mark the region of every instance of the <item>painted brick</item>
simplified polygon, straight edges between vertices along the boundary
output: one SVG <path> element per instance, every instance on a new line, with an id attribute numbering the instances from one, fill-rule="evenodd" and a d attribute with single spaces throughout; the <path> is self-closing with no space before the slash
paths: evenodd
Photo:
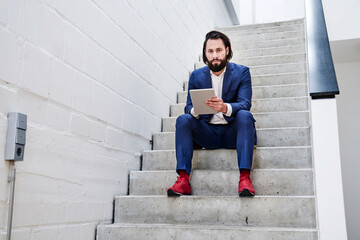
<path id="1" fill-rule="evenodd" d="M 1 227 L 5 227 L 7 223 L 7 216 L 8 208 L 7 201 L 1 201 L 0 199 L 0 225 Z M 7 193 L 8 195 L 8 190 Z"/>
<path id="2" fill-rule="evenodd" d="M 69 130 L 70 126 L 70 114 L 69 110 L 50 104 L 48 106 L 48 111 L 47 124 L 56 128 L 63 130 Z"/>
<path id="3" fill-rule="evenodd" d="M 79 182 L 71 181 L 74 179 L 64 179 L 66 176 L 66 172 L 70 172 L 64 161 L 56 160 L 52 160 L 52 155 L 57 154 L 56 152 L 50 152 L 51 154 L 45 152 L 44 156 L 39 157 L 42 161 L 35 162 L 38 159 L 27 157 L 27 161 L 31 163 L 34 162 L 36 166 L 44 165 L 42 169 L 37 168 L 37 170 L 31 169 L 33 173 L 29 174 L 22 171 L 18 168 L 24 168 L 25 166 L 18 167 L 17 176 L 17 187 L 15 190 L 15 194 L 19 200 L 28 201 L 34 204 L 45 202 L 52 203 L 62 203 L 73 199 L 80 198 L 82 193 L 82 187 L 78 176 L 76 180 Z M 81 167 L 77 171 L 81 173 Z"/>
<path id="4" fill-rule="evenodd" d="M 60 103 L 68 106 L 71 107 L 72 93 L 75 74 L 73 70 L 74 69 L 72 69 L 61 62 L 57 60 L 53 60 L 52 63 L 52 67 L 50 85 L 50 98 Z"/>
<path id="5" fill-rule="evenodd" d="M 93 17 L 94 21 L 94 39 L 105 49 L 112 54 L 116 56 L 121 56 L 123 49 L 121 46 L 124 41 L 124 33 L 122 29 L 118 26 L 106 15 L 100 11 L 96 11 Z M 115 2 L 111 2 L 103 1 L 112 5 L 116 4 Z"/>
<path id="6" fill-rule="evenodd" d="M 47 118 L 47 100 L 32 93 L 27 92 L 22 90 L 18 90 L 17 101 L 17 110 L 22 113 L 27 115 L 28 117 L 28 122 L 30 122 L 45 123 L 45 122 Z"/>
<path id="7" fill-rule="evenodd" d="M 65 223 L 66 204 L 64 203 L 60 203 L 56 202 L 56 203 L 43 202 L 42 204 L 41 217 L 41 224 L 60 224 Z"/>
<path id="8" fill-rule="evenodd" d="M 82 136 L 87 137 L 90 135 L 90 124 L 89 120 L 85 117 L 79 114 L 71 114 L 71 130 L 73 133 L 78 134 Z"/>
<path id="9" fill-rule="evenodd" d="M 95 140 L 99 142 L 105 142 L 106 138 L 106 125 L 100 122 L 95 120 L 96 121 L 90 121 L 90 137 L 94 140 Z"/>
<path id="10" fill-rule="evenodd" d="M 51 60 L 50 56 L 46 54 L 38 48 L 35 48 L 33 45 L 26 43 L 24 53 L 24 59 L 22 77 L 22 85 L 26 88 L 35 93 L 43 97 L 47 98 L 49 93 L 49 82 L 50 76 Z"/>
<path id="11" fill-rule="evenodd" d="M 85 51 L 86 43 L 87 39 L 86 36 L 70 24 L 66 24 L 65 29 L 64 51 L 64 60 L 71 65 L 81 71 L 84 71 L 85 59 Z"/>
<path id="12" fill-rule="evenodd" d="M 119 130 L 112 127 L 108 127 L 106 130 L 106 144 L 114 147 L 119 148 L 124 145 L 124 133 Z"/>
<path id="13" fill-rule="evenodd" d="M 80 232 L 81 228 L 80 225 L 71 225 L 69 226 L 61 226 L 59 229 L 59 240 L 63 240 L 80 239 Z"/>
<path id="14" fill-rule="evenodd" d="M 49 227 L 41 227 L 34 229 L 31 236 L 31 240 L 58 240 L 59 232 L 59 227 L 57 226 L 51 226 Z"/>
<path id="15" fill-rule="evenodd" d="M 90 114 L 91 108 L 92 91 L 93 85 L 93 80 L 92 80 L 88 77 L 82 74 L 76 72 L 75 76 L 75 80 L 73 84 L 73 93 L 72 100 L 73 108 L 83 113 Z"/>
<path id="16" fill-rule="evenodd" d="M 121 128 L 122 124 L 123 108 L 123 98 L 116 94 L 112 92 L 109 94 L 109 98 L 108 105 L 109 105 L 108 110 L 108 123 L 109 123 L 119 128 Z"/>
<path id="17" fill-rule="evenodd" d="M 22 6 L 24 3 L 24 1 L 22 0 L 20 1 L 8 1 L 7 10 L 7 22 L 6 26 L 10 31 L 15 32 L 17 31 L 18 22 L 19 14 L 19 10 Z"/>
<path id="18" fill-rule="evenodd" d="M 54 12 L 47 7 L 43 7 L 41 16 L 40 21 L 39 44 L 44 48 L 57 57 L 61 57 L 63 54 L 64 43 L 65 27 L 64 23 L 60 17 Z"/>
<path id="19" fill-rule="evenodd" d="M 32 1 L 25 1 L 20 10 L 19 17 L 19 34 L 25 38 L 23 39 L 26 39 L 35 44 L 39 44 L 39 38 L 40 20 L 42 8 L 41 5 L 41 0 L 34 0 Z"/>
<path id="20" fill-rule="evenodd" d="M 40 202 L 34 202 L 30 201 L 28 202 L 17 202 L 14 208 L 13 213 L 13 227 L 26 226 L 35 226 L 40 224 L 41 222 L 41 209 L 42 207 Z M 32 216 L 30 217 L 23 217 L 25 216 Z M 17 185 L 19 185 L 18 182 Z M 27 199 L 22 199 L 25 200 Z"/>
<path id="21" fill-rule="evenodd" d="M 92 28 L 91 24 L 92 12 L 93 8 L 91 2 L 92 1 L 84 0 L 79 0 L 75 1 L 69 0 L 62 0 L 60 1 L 56 1 L 55 4 L 55 9 L 56 9 L 62 14 L 72 23 L 84 31 L 88 33 L 91 32 L 91 28 Z M 79 11 L 81 11 L 81 14 L 79 14 Z"/>
<path id="22" fill-rule="evenodd" d="M 81 224 L 80 235 L 80 240 L 89 240 L 94 239 L 94 237 L 96 234 L 96 230 L 97 224 L 91 223 Z"/>
<path id="23" fill-rule="evenodd" d="M 108 87 L 113 90 L 117 89 L 116 88 L 116 80 L 117 70 L 119 63 L 114 57 L 107 53 L 104 53 L 104 56 L 102 65 L 102 69 L 101 82 Z"/>
<path id="24" fill-rule="evenodd" d="M 8 4 L 8 0 L 0 0 L 0 23 L 1 23 L 5 25 L 6 25 L 7 21 L 7 14 Z"/>
<path id="25" fill-rule="evenodd" d="M 123 110 L 124 114 L 123 115 L 122 128 L 131 133 L 134 133 L 135 129 L 134 125 L 133 124 L 133 118 L 135 106 L 133 103 L 126 101 L 124 101 L 123 106 Z"/>
<path id="26" fill-rule="evenodd" d="M 12 229 L 11 238 L 13 240 L 20 240 L 31 239 L 31 230 L 29 229 L 18 229 L 14 228 Z M 3 239 L 5 240 L 5 238 Z"/>
<path id="27" fill-rule="evenodd" d="M 18 51 L 16 41 L 16 36 L 7 30 L 0 27 L 0 53 L 1 51 L 0 58 L 0 79 L 2 79 L 8 82 L 16 84 L 18 83 L 18 77 L 19 79 L 18 71 L 18 65 L 17 61 Z"/>
<path id="28" fill-rule="evenodd" d="M 5 113 L 13 111 L 17 110 L 16 109 L 16 101 L 17 95 L 16 97 L 17 92 L 12 89 L 7 88 L 7 87 L 0 84 L 0 112 L 4 112 Z"/>
<path id="29" fill-rule="evenodd" d="M 102 120 L 106 122 L 108 119 L 109 104 L 110 96 L 109 98 L 110 91 L 103 86 L 96 83 L 94 83 L 93 90 L 93 94 L 91 104 L 91 109 L 92 115 L 100 120 Z"/>
<path id="30" fill-rule="evenodd" d="M 92 40 L 88 39 L 87 42 L 86 46 L 85 65 L 85 72 L 95 79 L 99 81 L 101 76 L 101 65 L 103 57 L 103 52 L 99 46 L 95 44 Z"/>
<path id="31" fill-rule="evenodd" d="M 142 82 L 136 74 L 129 68 L 122 64 L 118 64 L 117 66 L 116 81 L 116 86 L 115 91 L 118 93 L 123 97 L 129 100 L 133 101 L 133 93 L 130 89 L 135 85 L 137 85 L 137 82 Z"/>

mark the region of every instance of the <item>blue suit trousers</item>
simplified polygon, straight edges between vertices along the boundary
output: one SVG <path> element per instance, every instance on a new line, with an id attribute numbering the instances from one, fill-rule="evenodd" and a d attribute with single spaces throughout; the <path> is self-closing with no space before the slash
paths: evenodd
<path id="1" fill-rule="evenodd" d="M 189 114 L 184 114 L 178 117 L 176 121 L 176 135 L 175 139 L 176 143 L 176 152 L 177 164 L 176 171 L 185 170 L 190 175 L 192 165 L 193 149 L 193 143 L 195 142 L 206 149 L 215 149 L 224 148 L 237 150 L 238 164 L 239 169 L 251 169 L 254 147 L 256 143 L 256 136 L 255 121 L 251 113 L 245 110 L 239 110 L 236 114 L 235 119 L 228 124 L 210 124 L 204 121 L 195 118 Z"/>

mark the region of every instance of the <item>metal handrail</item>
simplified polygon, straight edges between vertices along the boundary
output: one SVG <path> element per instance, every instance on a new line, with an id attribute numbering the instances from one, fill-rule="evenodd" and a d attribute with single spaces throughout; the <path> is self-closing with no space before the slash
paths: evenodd
<path id="1" fill-rule="evenodd" d="M 322 1 L 320 0 L 305 0 L 306 10 L 306 23 L 307 45 L 308 67 L 309 89 L 310 96 L 314 99 L 317 98 L 334 98 L 336 94 L 339 94 L 339 90 L 332 57 L 323 10 Z"/>

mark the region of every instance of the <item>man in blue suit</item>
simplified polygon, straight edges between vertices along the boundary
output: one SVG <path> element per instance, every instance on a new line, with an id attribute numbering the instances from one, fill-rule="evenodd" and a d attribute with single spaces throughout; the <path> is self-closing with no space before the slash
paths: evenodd
<path id="1" fill-rule="evenodd" d="M 250 177 L 250 172 L 252 164 L 253 151 L 256 140 L 255 120 L 250 112 L 252 92 L 250 71 L 248 67 L 229 62 L 232 57 L 231 43 L 228 37 L 223 33 L 216 31 L 211 31 L 206 36 L 203 46 L 203 62 L 208 65 L 195 71 L 190 75 L 189 86 L 189 90 L 196 89 L 214 88 L 216 97 L 211 98 L 206 101 L 206 104 L 217 111 L 217 114 L 199 115 L 194 111 L 189 91 L 185 108 L 185 113 L 177 118 L 176 125 L 176 151 L 177 165 L 176 169 L 179 176 L 174 185 L 167 190 L 168 196 L 192 195 L 189 179 L 189 175 L 191 171 L 194 144 L 207 149 L 216 149 L 220 148 L 237 149 L 238 165 L 240 172 L 240 176 L 238 192 L 240 196 L 253 196 L 255 193 Z"/>

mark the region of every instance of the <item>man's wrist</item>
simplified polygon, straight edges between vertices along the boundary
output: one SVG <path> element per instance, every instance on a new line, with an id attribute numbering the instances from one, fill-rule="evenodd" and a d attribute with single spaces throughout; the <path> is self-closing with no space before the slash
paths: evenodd
<path id="1" fill-rule="evenodd" d="M 222 109 L 222 113 L 225 113 L 226 114 L 228 109 L 227 106 L 227 104 L 223 103 Z"/>

